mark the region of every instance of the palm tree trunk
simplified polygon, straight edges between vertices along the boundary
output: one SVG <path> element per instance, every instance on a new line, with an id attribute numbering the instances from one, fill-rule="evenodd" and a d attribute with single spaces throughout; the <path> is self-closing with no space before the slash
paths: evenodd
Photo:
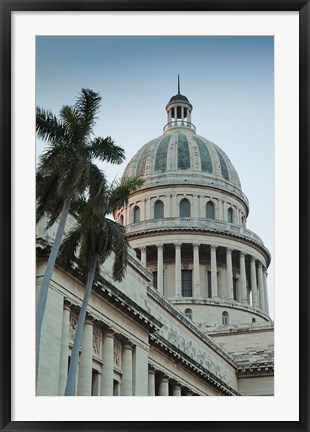
<path id="1" fill-rule="evenodd" d="M 97 256 L 94 256 L 92 259 L 89 270 L 82 304 L 78 320 L 71 356 L 70 364 L 65 392 L 65 396 L 73 396 L 75 387 L 77 369 L 79 357 L 79 353 L 87 309 L 93 284 L 95 273 L 97 261 Z"/>
<path id="2" fill-rule="evenodd" d="M 36 312 L 36 369 L 38 372 L 38 367 L 40 347 L 41 333 L 44 313 L 45 311 L 49 286 L 56 260 L 63 236 L 66 222 L 69 211 L 71 199 L 67 197 L 64 201 L 59 223 L 53 245 L 50 252 L 46 269 L 43 278 L 40 292 Z"/>

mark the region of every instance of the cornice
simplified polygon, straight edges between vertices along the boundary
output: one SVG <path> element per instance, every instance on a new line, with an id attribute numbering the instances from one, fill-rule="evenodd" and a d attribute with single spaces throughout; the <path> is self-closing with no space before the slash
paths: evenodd
<path id="1" fill-rule="evenodd" d="M 186 354 L 164 339 L 164 338 L 157 334 L 151 334 L 150 337 L 150 344 L 154 345 L 164 352 L 175 358 L 183 364 L 187 368 L 194 372 L 199 376 L 206 380 L 212 387 L 228 396 L 236 396 L 240 395 L 238 392 L 226 384 L 212 373 L 202 366 L 197 362 L 191 358 Z"/>

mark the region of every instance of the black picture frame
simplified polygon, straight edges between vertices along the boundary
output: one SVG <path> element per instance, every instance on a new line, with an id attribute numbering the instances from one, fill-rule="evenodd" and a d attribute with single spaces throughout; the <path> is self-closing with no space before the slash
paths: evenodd
<path id="1" fill-rule="evenodd" d="M 113 430 L 124 431 L 134 430 L 159 431 L 163 432 L 173 429 L 181 431 L 187 430 L 230 431 L 234 430 L 263 431 L 275 430 L 310 431 L 309 412 L 310 408 L 309 393 L 309 283 L 309 174 L 310 170 L 309 147 L 309 34 L 310 12 L 309 0 L 236 0 L 166 1 L 141 0 L 129 1 L 108 0 L 88 1 L 83 0 L 65 1 L 33 0 L 18 1 L 0 0 L 1 26 L 1 136 L 0 155 L 1 169 L 0 192 L 0 212 L 1 216 L 0 233 L 1 246 L 0 251 L 0 302 L 1 314 L 0 353 L 0 377 L 1 431 L 97 431 L 101 430 L 108 432 Z M 17 11 L 142 11 L 176 11 L 182 11 L 298 11 L 300 28 L 299 63 L 300 73 L 299 106 L 300 110 L 299 114 L 300 188 L 299 192 L 300 202 L 300 240 L 300 264 L 299 269 L 300 291 L 299 317 L 300 339 L 299 420 L 295 422 L 256 422 L 177 422 L 141 422 L 137 421 L 133 422 L 73 422 L 35 422 L 11 421 L 11 254 L 11 77 L 11 13 Z M 289 371 L 290 365 L 286 365 Z"/>

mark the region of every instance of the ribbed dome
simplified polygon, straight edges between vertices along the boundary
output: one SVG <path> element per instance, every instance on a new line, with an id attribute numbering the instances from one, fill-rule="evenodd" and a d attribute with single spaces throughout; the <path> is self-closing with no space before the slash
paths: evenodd
<path id="1" fill-rule="evenodd" d="M 144 179 L 143 189 L 150 187 L 177 184 L 206 186 L 223 190 L 238 196 L 248 207 L 248 201 L 241 189 L 241 184 L 237 173 L 225 152 L 215 144 L 203 137 L 196 134 L 196 128 L 191 122 L 191 113 L 193 108 L 187 98 L 181 94 L 178 79 L 178 94 L 172 97 L 166 107 L 167 115 L 167 123 L 164 128 L 164 134 L 144 145 L 130 161 L 124 172 L 124 176 L 138 176 Z"/>
<path id="2" fill-rule="evenodd" d="M 237 173 L 226 153 L 215 144 L 205 138 L 194 133 L 186 128 L 176 128 L 144 145 L 130 161 L 124 172 L 124 176 L 139 176 L 145 179 L 144 187 L 148 187 L 156 183 L 164 183 L 171 184 L 172 180 L 177 183 L 207 185 L 230 191 L 247 201 L 247 199 L 241 191 L 241 184 Z"/>

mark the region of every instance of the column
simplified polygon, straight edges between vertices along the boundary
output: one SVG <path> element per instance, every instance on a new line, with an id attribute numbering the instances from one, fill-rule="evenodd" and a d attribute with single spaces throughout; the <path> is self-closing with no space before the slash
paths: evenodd
<path id="1" fill-rule="evenodd" d="M 160 381 L 159 388 L 159 396 L 169 396 L 169 378 L 166 376 L 162 376 Z"/>
<path id="2" fill-rule="evenodd" d="M 69 344 L 69 333 L 70 317 L 70 313 L 71 303 L 65 299 L 64 302 L 62 325 L 61 351 L 59 371 L 59 380 L 58 395 L 63 396 L 64 394 L 67 379 L 68 369 Z"/>
<path id="3" fill-rule="evenodd" d="M 176 296 L 182 296 L 181 283 L 181 245 L 180 243 L 176 243 L 175 246 L 175 284 Z"/>
<path id="4" fill-rule="evenodd" d="M 176 383 L 173 388 L 173 396 L 181 396 L 181 385 Z"/>
<path id="5" fill-rule="evenodd" d="M 155 396 L 155 371 L 151 366 L 148 371 L 148 396 Z"/>
<path id="6" fill-rule="evenodd" d="M 245 260 L 245 254 L 242 252 L 240 252 L 240 273 L 241 293 L 241 303 L 247 304 L 248 303 L 247 296 L 246 277 Z"/>
<path id="7" fill-rule="evenodd" d="M 141 262 L 145 267 L 147 263 L 146 262 L 146 247 L 141 247 Z"/>
<path id="8" fill-rule="evenodd" d="M 151 198 L 149 198 L 148 206 L 147 207 L 148 219 L 154 219 L 152 212 L 151 205 Z"/>
<path id="9" fill-rule="evenodd" d="M 173 205 L 172 203 L 173 209 L 173 214 L 170 216 L 174 217 L 178 217 L 179 215 L 179 214 L 177 206 L 177 195 L 175 194 L 173 194 Z"/>
<path id="10" fill-rule="evenodd" d="M 157 288 L 160 295 L 163 295 L 163 246 L 162 244 L 158 244 L 157 247 Z"/>
<path id="11" fill-rule="evenodd" d="M 233 283 L 233 278 L 232 259 L 232 250 L 228 248 L 226 250 L 226 262 L 227 282 L 227 292 L 228 300 L 232 301 L 234 300 Z"/>
<path id="12" fill-rule="evenodd" d="M 269 316 L 269 303 L 268 299 L 267 282 L 267 274 L 266 269 L 267 268 L 263 267 L 263 282 L 264 288 L 265 306 L 265 311 Z"/>
<path id="13" fill-rule="evenodd" d="M 256 265 L 256 261 L 254 257 L 251 257 L 251 282 L 252 298 L 252 302 L 253 302 L 252 306 L 258 308 L 259 306 L 258 294 L 257 287 Z"/>
<path id="14" fill-rule="evenodd" d="M 193 282 L 194 280 L 193 289 L 193 297 L 199 297 L 201 296 L 200 291 L 200 271 L 199 252 L 199 244 L 193 244 Z"/>
<path id="15" fill-rule="evenodd" d="M 126 224 L 128 225 L 133 222 L 131 220 L 130 217 L 130 207 L 128 203 L 126 210 Z"/>
<path id="16" fill-rule="evenodd" d="M 140 346 L 136 345 L 133 350 L 133 396 L 148 396 L 148 349 Z"/>
<path id="17" fill-rule="evenodd" d="M 113 396 L 113 384 L 114 362 L 114 335 L 113 331 L 109 330 L 104 332 L 103 339 L 103 361 L 101 383 L 101 388 L 100 395 L 105 396 Z"/>
<path id="18" fill-rule="evenodd" d="M 122 358 L 122 368 L 123 376 L 122 374 L 121 392 L 121 396 L 132 396 L 132 347 L 129 343 L 125 343 L 122 348 L 123 353 Z"/>
<path id="19" fill-rule="evenodd" d="M 212 294 L 212 298 L 218 298 L 218 293 L 217 274 L 217 269 L 216 252 L 216 248 L 215 246 L 211 246 L 211 284 Z"/>
<path id="20" fill-rule="evenodd" d="M 92 384 L 92 364 L 93 342 L 93 318 L 89 316 L 86 319 L 84 326 L 81 344 L 81 350 L 79 367 L 77 395 L 80 396 L 91 396 Z"/>
<path id="21" fill-rule="evenodd" d="M 264 313 L 265 311 L 265 299 L 264 290 L 263 277 L 262 264 L 260 261 L 258 264 L 258 281 L 259 299 L 259 304 L 260 308 Z"/>
<path id="22" fill-rule="evenodd" d="M 193 217 L 199 217 L 198 202 L 198 197 L 197 195 L 193 195 Z"/>
<path id="23" fill-rule="evenodd" d="M 193 392 L 191 390 L 187 390 L 185 394 L 185 396 L 193 396 Z"/>

